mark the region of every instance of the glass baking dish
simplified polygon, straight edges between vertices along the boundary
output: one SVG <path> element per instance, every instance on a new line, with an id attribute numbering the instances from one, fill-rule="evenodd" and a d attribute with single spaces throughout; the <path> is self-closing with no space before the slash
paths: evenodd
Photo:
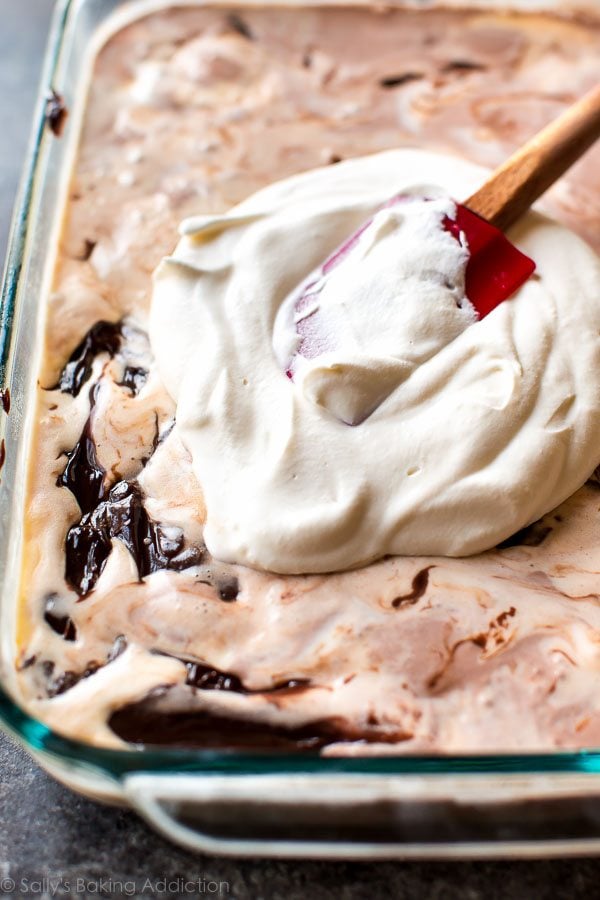
<path id="1" fill-rule="evenodd" d="M 22 534 L 20 524 L 32 412 L 28 400 L 36 373 L 34 365 L 42 336 L 41 313 L 53 273 L 54 252 L 85 103 L 85 89 L 95 51 L 116 27 L 166 3 L 158 0 L 60 0 L 55 12 L 25 172 L 15 214 L 3 282 L 0 315 L 0 387 L 10 392 L 10 413 L 0 412 L 0 440 L 5 448 L 5 462 L 0 474 L 0 574 L 1 594 L 0 717 L 3 726 L 50 772 L 74 789 L 103 800 L 129 804 L 169 838 L 192 849 L 230 854 L 335 858 L 392 858 L 581 855 L 600 851 L 600 750 L 527 755 L 425 756 L 328 758 L 190 750 L 106 750 L 67 740 L 27 714 L 13 698 L 12 671 L 14 618 Z M 62 139 L 56 141 L 46 123 L 47 96 L 51 87 L 64 97 L 69 113 Z M 499 5 L 525 9 L 581 8 L 579 3 L 514 1 Z M 199 0 L 179 0 L 174 6 L 195 5 Z M 469 6 L 468 0 L 444 5 Z M 495 5 L 481 0 L 482 9 Z"/>

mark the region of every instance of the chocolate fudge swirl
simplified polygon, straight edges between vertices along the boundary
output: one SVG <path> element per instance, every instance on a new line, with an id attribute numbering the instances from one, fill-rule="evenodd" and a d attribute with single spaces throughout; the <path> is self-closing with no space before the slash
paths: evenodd
<path id="1" fill-rule="evenodd" d="M 205 555 L 203 547 L 186 547 L 183 534 L 174 535 L 151 519 L 144 506 L 142 491 L 135 482 L 120 481 L 111 487 L 107 486 L 107 472 L 99 462 L 93 431 L 93 416 L 100 384 L 99 380 L 89 389 L 90 413 L 78 442 L 67 454 L 67 463 L 56 484 L 71 490 L 83 514 L 79 523 L 68 530 L 65 545 L 65 574 L 67 582 L 83 597 L 94 589 L 111 552 L 113 538 L 122 541 L 134 559 L 141 579 L 161 569 L 180 571 L 200 563 Z M 62 372 L 57 387 L 75 398 L 91 376 L 94 360 L 102 353 L 114 358 L 122 349 L 127 334 L 122 322 L 111 323 L 100 321 L 93 326 L 73 352 Z M 119 383 L 136 395 L 145 382 L 146 371 L 140 367 L 124 366 L 124 379 Z M 159 433 L 152 446 L 155 451 Z"/>

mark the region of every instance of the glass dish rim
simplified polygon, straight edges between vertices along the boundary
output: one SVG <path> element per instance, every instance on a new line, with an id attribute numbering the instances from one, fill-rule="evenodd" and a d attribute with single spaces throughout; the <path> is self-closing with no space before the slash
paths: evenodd
<path id="1" fill-rule="evenodd" d="M 29 714 L 0 686 L 0 726 L 34 753 L 99 772 L 113 780 L 119 780 L 135 772 L 161 773 L 172 772 L 203 775 L 333 774 L 419 776 L 489 775 L 559 773 L 600 774 L 600 748 L 564 751 L 518 753 L 442 754 L 410 754 L 340 757 L 301 753 L 293 754 L 278 751 L 255 754 L 223 749 L 213 750 L 149 747 L 134 747 L 121 749 L 103 748 L 63 737 Z M 32 226 L 30 214 L 38 177 L 42 140 L 45 130 L 45 104 L 47 88 L 54 83 L 54 77 L 68 32 L 70 15 L 88 0 L 57 0 L 49 36 L 41 83 L 34 114 L 32 134 L 12 219 L 0 296 L 0 385 L 4 385 L 13 325 L 16 293 L 25 259 L 27 237 Z M 287 6 L 283 0 L 250 1 L 250 5 Z M 180 0 L 180 5 L 211 5 L 211 0 Z M 145 6 L 144 0 L 117 0 L 119 5 Z M 231 6 L 243 6 L 249 0 L 232 0 Z"/>

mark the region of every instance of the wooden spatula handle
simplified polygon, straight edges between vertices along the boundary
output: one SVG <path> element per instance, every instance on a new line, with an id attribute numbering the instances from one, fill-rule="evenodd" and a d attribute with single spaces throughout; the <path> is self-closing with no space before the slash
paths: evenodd
<path id="1" fill-rule="evenodd" d="M 465 201 L 465 205 L 503 231 L 516 221 L 600 136 L 600 83 L 566 110 L 562 115 L 537 134 L 502 165 L 478 191 Z"/>

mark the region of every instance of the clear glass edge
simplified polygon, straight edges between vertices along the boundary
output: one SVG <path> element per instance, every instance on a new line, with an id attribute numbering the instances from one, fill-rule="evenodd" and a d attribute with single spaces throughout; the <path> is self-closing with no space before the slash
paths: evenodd
<path id="1" fill-rule="evenodd" d="M 407 775 L 434 776 L 563 773 L 592 774 L 600 773 L 600 749 L 515 754 L 425 755 L 407 755 L 368 757 L 323 757 L 316 755 L 269 753 L 258 755 L 219 750 L 133 748 L 120 750 L 100 748 L 63 737 L 29 714 L 9 696 L 0 683 L 0 726 L 32 752 L 73 767 L 94 771 L 117 782 L 133 773 L 180 773 L 208 775 L 306 774 Z M 4 386 L 13 332 L 13 320 L 16 294 L 25 259 L 26 241 L 31 226 L 29 215 L 38 174 L 38 167 L 45 128 L 45 92 L 55 73 L 63 46 L 70 12 L 81 0 L 58 0 L 53 17 L 28 152 L 13 214 L 0 295 L 0 386 Z"/>

